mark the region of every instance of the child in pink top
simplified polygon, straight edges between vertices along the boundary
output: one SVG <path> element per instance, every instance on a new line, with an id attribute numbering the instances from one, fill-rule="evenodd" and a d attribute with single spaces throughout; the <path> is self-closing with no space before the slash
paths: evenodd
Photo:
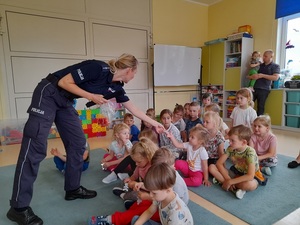
<path id="1" fill-rule="evenodd" d="M 136 163 L 136 167 L 133 173 L 130 177 L 123 180 L 125 184 L 128 188 L 128 191 L 125 191 L 123 187 L 117 187 L 113 188 L 113 193 L 118 196 L 122 198 L 124 200 L 124 204 L 127 209 L 136 201 L 138 200 L 138 192 L 134 191 L 133 190 L 133 189 L 137 182 L 142 182 L 148 170 L 151 166 L 151 160 L 155 152 L 158 148 L 158 146 L 149 139 L 144 137 L 142 137 L 139 142 L 138 142 L 133 146 L 130 154 L 132 158 L 135 162 Z"/>
<path id="2" fill-rule="evenodd" d="M 261 115 L 254 120 L 253 127 L 253 133 L 250 140 L 249 145 L 254 148 L 258 156 L 259 164 L 261 168 L 261 171 L 267 175 L 271 176 L 273 174 L 272 173 L 270 168 L 276 166 L 278 161 L 277 156 L 277 139 L 275 135 L 271 132 L 271 120 L 269 116 L 267 115 Z"/>

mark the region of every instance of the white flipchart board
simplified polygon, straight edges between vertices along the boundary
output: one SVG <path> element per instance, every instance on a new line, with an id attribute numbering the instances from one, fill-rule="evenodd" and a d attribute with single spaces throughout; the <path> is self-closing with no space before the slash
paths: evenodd
<path id="1" fill-rule="evenodd" d="M 181 46 L 170 45 L 166 45 L 154 44 L 154 86 L 173 86 L 198 85 L 198 79 L 200 79 L 201 55 L 201 48 L 197 48 Z"/>

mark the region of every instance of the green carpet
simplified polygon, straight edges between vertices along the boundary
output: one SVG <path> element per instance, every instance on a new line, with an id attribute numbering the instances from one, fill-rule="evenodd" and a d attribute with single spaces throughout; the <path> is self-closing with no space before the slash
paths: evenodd
<path id="1" fill-rule="evenodd" d="M 100 169 L 100 162 L 105 152 L 99 149 L 91 151 L 91 157 L 90 166 L 87 171 L 83 172 L 81 184 L 87 188 L 96 190 L 99 194 L 96 198 L 85 200 L 80 199 L 72 201 L 64 201 L 64 195 L 65 193 L 63 189 L 64 183 L 63 175 L 56 169 L 52 159 L 46 159 L 41 163 L 38 177 L 34 185 L 34 193 L 31 205 L 35 213 L 43 219 L 45 225 L 65 225 L 69 224 L 76 225 L 82 225 L 87 224 L 87 218 L 92 215 L 102 215 L 111 214 L 116 211 L 125 211 L 122 200 L 113 194 L 111 190 L 114 186 L 119 185 L 120 181 L 117 181 L 111 184 L 103 184 L 101 180 L 109 173 L 101 170 Z M 6 218 L 6 213 L 9 208 L 9 199 L 11 195 L 15 166 L 7 166 L 5 167 L 0 167 L 0 183 L 2 184 L 0 198 L 1 205 L 0 210 L 0 217 L 1 225 L 9 225 L 14 224 Z M 195 221 L 195 225 L 200 225 L 214 224 L 227 225 L 228 223 L 222 219 L 191 201 L 190 200 L 189 206 Z"/>
<path id="2" fill-rule="evenodd" d="M 207 187 L 201 186 L 197 188 L 189 188 L 190 190 L 223 209 L 252 225 L 267 225 L 272 224 L 281 219 L 298 208 L 300 207 L 300 197 L 299 193 L 300 181 L 300 168 L 292 169 L 287 168 L 287 163 L 293 160 L 293 158 L 279 155 L 279 161 L 278 166 L 272 169 L 272 176 L 270 176 L 266 186 L 259 186 L 257 190 L 251 192 L 247 192 L 242 200 L 237 199 L 233 193 L 224 191 L 220 186 L 215 184 L 211 187 Z"/>

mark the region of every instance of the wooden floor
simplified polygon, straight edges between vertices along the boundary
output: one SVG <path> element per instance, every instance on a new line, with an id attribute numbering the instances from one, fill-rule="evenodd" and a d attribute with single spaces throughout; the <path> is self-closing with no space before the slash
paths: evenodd
<path id="1" fill-rule="evenodd" d="M 300 150 L 300 133 L 280 130 L 272 130 L 278 139 L 278 153 L 293 157 L 297 156 Z M 190 191 L 190 197 L 193 201 L 220 217 L 232 224 L 245 225 L 243 224 L 248 224 L 233 215 L 227 212 L 197 195 Z M 16 163 L 19 151 L 20 145 L 16 144 L 17 145 L 12 145 L 0 146 L 0 166 L 12 165 Z M 102 148 L 107 148 L 110 143 L 111 139 L 111 132 L 109 131 L 107 137 L 91 138 L 88 141 L 90 145 L 91 149 Z M 293 212 L 289 215 L 283 218 L 275 224 L 278 225 L 299 225 L 300 217 L 300 208 Z M 63 150 L 63 145 L 60 139 L 56 138 L 57 139 L 48 139 L 48 152 L 47 157 L 52 157 L 49 150 L 53 147 Z"/>

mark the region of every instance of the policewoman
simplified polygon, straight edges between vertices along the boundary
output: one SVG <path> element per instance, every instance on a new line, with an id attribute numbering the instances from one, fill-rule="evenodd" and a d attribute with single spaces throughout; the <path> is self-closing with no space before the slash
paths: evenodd
<path id="1" fill-rule="evenodd" d="M 85 98 L 97 104 L 102 104 L 108 101 L 105 96 L 112 96 L 135 116 L 153 125 L 159 133 L 163 131 L 163 126 L 159 123 L 151 119 L 147 116 L 130 101 L 123 88 L 123 84 L 128 82 L 133 79 L 137 71 L 138 62 L 136 58 L 129 54 L 123 54 L 119 58 L 110 60 L 108 64 L 102 61 L 94 60 L 88 60 L 68 67 L 50 74 L 38 84 L 33 93 L 31 105 L 28 109 L 29 117 L 24 128 L 23 137 L 19 156 L 16 168 L 12 196 L 10 202 L 11 207 L 6 216 L 12 221 L 25 225 L 39 225 L 43 224 L 42 219 L 35 215 L 30 206 L 33 192 L 33 184 L 37 176 L 40 162 L 46 157 L 47 151 L 47 138 L 51 127 L 54 121 L 55 123 L 66 151 L 67 159 L 67 164 L 65 172 L 65 183 L 64 187 L 66 200 L 73 200 L 78 198 L 85 199 L 93 198 L 97 195 L 97 191 L 89 190 L 80 185 L 81 174 L 86 141 L 77 112 L 72 105 L 75 98 Z"/>

